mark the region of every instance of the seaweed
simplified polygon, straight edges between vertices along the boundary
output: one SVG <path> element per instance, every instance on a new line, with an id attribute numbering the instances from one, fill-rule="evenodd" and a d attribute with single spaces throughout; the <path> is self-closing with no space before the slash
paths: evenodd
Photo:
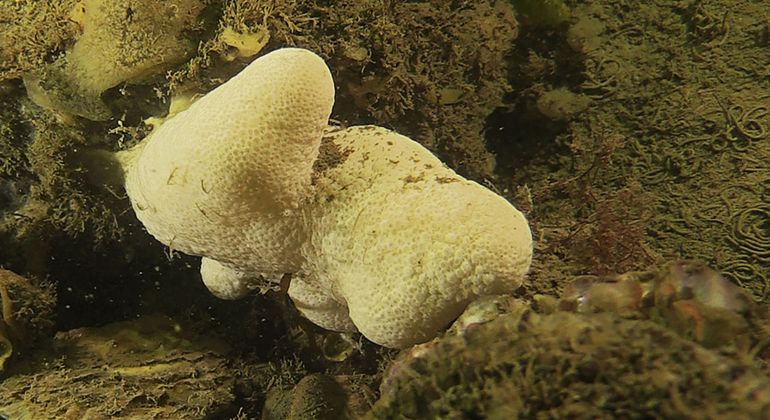
<path id="1" fill-rule="evenodd" d="M 656 259 L 646 245 L 646 226 L 651 216 L 652 196 L 646 192 L 638 182 L 632 181 L 627 185 L 603 198 L 580 194 L 585 199 L 576 201 L 583 203 L 583 210 L 589 209 L 590 214 L 570 228 L 571 233 L 565 240 L 571 256 L 577 264 L 583 268 L 583 272 L 597 274 L 621 273 L 647 266 Z"/>

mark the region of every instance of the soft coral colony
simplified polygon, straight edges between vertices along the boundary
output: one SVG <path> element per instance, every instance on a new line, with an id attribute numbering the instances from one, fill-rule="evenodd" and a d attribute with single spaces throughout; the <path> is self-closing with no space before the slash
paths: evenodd
<path id="1" fill-rule="evenodd" d="M 204 282 L 216 296 L 231 299 L 243 296 L 265 279 L 276 281 L 285 274 L 291 274 L 288 294 L 302 314 L 319 326 L 336 331 L 358 331 L 375 343 L 400 349 L 435 337 L 477 296 L 511 292 L 520 286 L 532 259 L 532 235 L 524 215 L 503 198 L 476 183 L 459 176 L 419 144 L 406 137 L 378 126 L 358 126 L 342 129 L 328 126 L 334 98 L 334 82 L 324 60 L 308 50 L 287 47 L 260 57 L 233 78 L 170 119 L 133 149 L 118 154 L 126 173 L 126 188 L 137 216 L 153 236 L 175 250 L 203 257 L 201 271 Z"/>

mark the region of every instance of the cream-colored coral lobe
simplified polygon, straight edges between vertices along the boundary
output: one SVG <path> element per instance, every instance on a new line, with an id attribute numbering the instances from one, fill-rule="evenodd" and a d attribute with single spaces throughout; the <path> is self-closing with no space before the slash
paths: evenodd
<path id="1" fill-rule="evenodd" d="M 310 196 L 312 166 L 333 104 L 334 88 L 330 73 L 321 58 L 305 50 L 284 48 L 254 62 L 233 78 L 163 124 L 151 137 L 128 173 L 126 187 L 138 217 L 153 236 L 173 249 L 196 255 L 202 255 L 245 271 L 280 273 L 297 271 L 300 265 L 299 248 L 305 236 L 294 215 L 303 200 Z"/>
<path id="2" fill-rule="evenodd" d="M 127 169 L 127 190 L 140 220 L 157 239 L 174 249 L 205 257 L 202 272 L 205 284 L 221 298 L 237 298 L 249 292 L 255 277 L 278 278 L 285 272 L 292 275 L 288 293 L 302 314 L 324 328 L 342 331 L 360 331 L 369 339 L 384 346 L 402 348 L 434 338 L 477 296 L 511 292 L 520 286 L 532 260 L 532 238 L 525 216 L 497 194 L 454 173 L 418 143 L 382 127 L 362 126 L 327 132 L 323 147 L 336 151 L 335 158 L 315 166 L 333 102 L 333 85 L 328 68 L 317 55 L 302 49 L 282 49 L 259 58 L 238 75 L 162 125 L 150 138 Z"/>
<path id="3" fill-rule="evenodd" d="M 468 303 L 478 296 L 511 292 L 520 286 L 531 262 L 532 246 L 530 229 L 523 215 L 506 200 L 489 190 L 456 174 L 422 146 L 408 138 L 380 127 L 359 125 L 336 133 L 328 138 L 346 156 L 343 162 L 322 174 L 316 182 L 316 207 L 312 216 L 311 242 L 306 245 L 305 272 L 307 277 L 291 283 L 289 293 L 303 313 L 316 324 L 332 329 L 343 329 L 346 324 L 335 324 L 339 310 L 331 304 L 347 305 L 350 319 L 368 339 L 387 346 L 401 348 L 433 338 L 464 310 Z M 308 292 L 308 285 L 322 288 L 330 300 L 309 308 L 304 304 L 306 294 L 318 302 L 317 291 Z"/>

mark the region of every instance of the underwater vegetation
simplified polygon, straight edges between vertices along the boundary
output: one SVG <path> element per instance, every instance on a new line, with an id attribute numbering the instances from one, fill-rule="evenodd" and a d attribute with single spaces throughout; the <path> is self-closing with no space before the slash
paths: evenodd
<path id="1" fill-rule="evenodd" d="M 732 415 L 749 418 L 762 418 L 770 414 L 769 377 L 751 368 L 751 363 L 735 359 L 704 348 L 655 323 L 645 320 L 618 317 L 609 313 L 587 314 L 560 312 L 545 314 L 522 310 L 502 315 L 459 336 L 448 337 L 431 344 L 429 348 L 414 349 L 395 361 L 391 376 L 383 380 L 382 396 L 373 406 L 370 418 L 392 418 L 400 416 L 419 418 L 446 417 L 452 418 L 479 417 L 495 418 L 546 417 L 658 416 L 669 417 L 693 416 L 705 418 Z"/>
<path id="2" fill-rule="evenodd" d="M 387 368 L 381 384 L 381 398 L 375 403 L 370 418 L 417 417 L 487 417 L 491 418 L 550 417 L 580 417 L 613 416 L 716 417 L 722 415 L 764 417 L 770 414 L 770 377 L 752 369 L 750 358 L 731 359 L 736 352 L 765 360 L 770 356 L 770 310 L 752 302 L 746 292 L 703 264 L 681 260 L 650 271 L 628 273 L 614 278 L 578 277 L 568 284 L 560 298 L 537 296 L 534 307 L 511 297 L 484 299 L 472 303 L 442 338 L 402 352 Z"/>

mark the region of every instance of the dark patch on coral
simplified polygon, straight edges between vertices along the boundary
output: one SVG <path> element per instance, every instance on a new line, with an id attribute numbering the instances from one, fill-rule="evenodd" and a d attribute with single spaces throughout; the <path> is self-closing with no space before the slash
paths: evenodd
<path id="1" fill-rule="evenodd" d="M 352 151 L 348 150 L 341 150 L 337 144 L 333 141 L 333 137 L 339 134 L 338 130 L 326 134 L 321 140 L 318 156 L 313 166 L 313 180 L 317 179 L 323 172 L 334 168 L 342 164 L 347 158 Z"/>

